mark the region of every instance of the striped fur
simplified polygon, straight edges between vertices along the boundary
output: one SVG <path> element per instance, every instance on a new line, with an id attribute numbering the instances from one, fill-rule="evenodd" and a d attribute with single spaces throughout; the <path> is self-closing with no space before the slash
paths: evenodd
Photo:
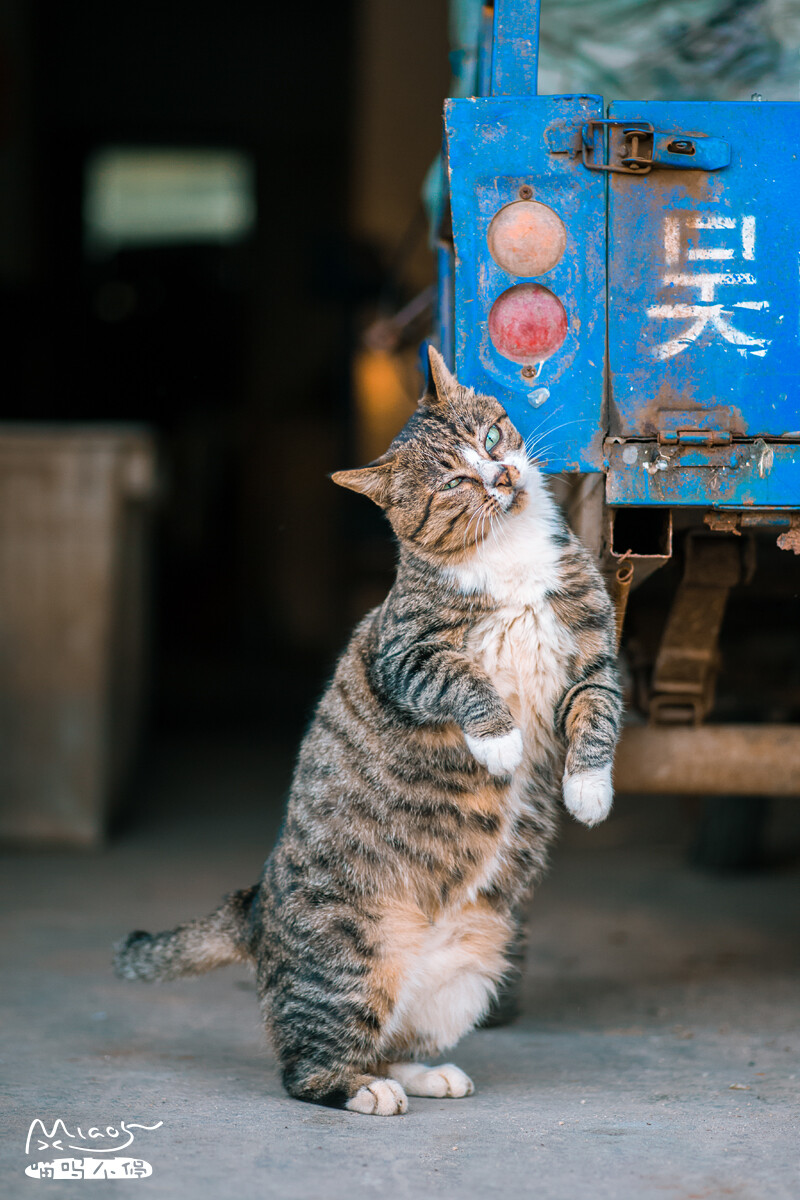
<path id="1" fill-rule="evenodd" d="M 300 1098 L 382 1115 L 403 1111 L 410 1094 L 466 1095 L 472 1084 L 456 1067 L 428 1069 L 415 1060 L 445 1051 L 484 1016 L 506 972 L 519 901 L 543 873 L 561 796 L 576 817 L 590 824 L 606 816 L 611 802 L 610 768 L 620 721 L 620 691 L 614 656 L 614 619 L 611 605 L 593 560 L 565 525 L 519 435 L 496 401 L 461 388 L 432 351 L 432 384 L 417 412 L 380 461 L 359 471 L 338 473 L 336 481 L 367 494 L 384 508 L 401 547 L 396 581 L 385 601 L 358 625 L 301 745 L 283 832 L 256 888 L 233 895 L 211 917 L 154 937 L 135 933 L 117 948 L 117 971 L 127 978 L 168 979 L 244 958 L 254 962 L 264 1021 L 273 1038 L 288 1092 Z"/>

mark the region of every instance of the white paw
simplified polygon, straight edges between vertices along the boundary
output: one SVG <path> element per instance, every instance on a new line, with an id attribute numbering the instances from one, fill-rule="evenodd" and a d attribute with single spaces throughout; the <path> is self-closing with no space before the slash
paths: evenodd
<path id="1" fill-rule="evenodd" d="M 565 805 L 575 818 L 588 826 L 592 826 L 605 819 L 611 808 L 613 797 L 611 774 L 611 764 L 605 767 L 572 774 L 565 774 L 563 781 L 563 795 Z"/>
<path id="2" fill-rule="evenodd" d="M 453 1064 L 431 1067 L 416 1063 L 396 1063 L 389 1067 L 392 1076 L 402 1083 L 408 1095 L 441 1098 L 446 1097 L 459 1098 L 472 1094 L 474 1090 L 474 1086 L 470 1078 L 459 1068 Z"/>
<path id="3" fill-rule="evenodd" d="M 388 1116 L 404 1113 L 407 1109 L 407 1096 L 401 1085 L 392 1079 L 376 1079 L 371 1083 L 362 1087 L 346 1103 L 345 1107 L 351 1111 L 372 1115 Z"/>
<path id="4" fill-rule="evenodd" d="M 513 729 L 508 734 L 492 737 L 473 737 L 465 734 L 467 746 L 475 758 L 486 767 L 492 776 L 511 775 L 521 762 L 523 754 L 523 744 L 521 730 Z"/>

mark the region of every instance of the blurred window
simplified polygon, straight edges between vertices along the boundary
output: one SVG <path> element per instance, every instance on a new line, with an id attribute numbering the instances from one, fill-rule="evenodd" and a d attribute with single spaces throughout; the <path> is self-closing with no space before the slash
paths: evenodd
<path id="1" fill-rule="evenodd" d="M 251 157 L 237 150 L 182 148 L 142 148 L 108 147 L 92 155 L 86 164 L 83 213 L 86 249 L 113 252 L 124 247 L 186 242 L 235 242 L 247 236 L 253 229 L 256 220 L 255 175 Z"/>

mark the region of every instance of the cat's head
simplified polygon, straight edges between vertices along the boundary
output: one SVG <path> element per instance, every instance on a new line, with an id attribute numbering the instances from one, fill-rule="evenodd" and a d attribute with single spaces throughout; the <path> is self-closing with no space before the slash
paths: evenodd
<path id="1" fill-rule="evenodd" d="M 529 459 L 523 439 L 497 400 L 460 386 L 436 349 L 429 349 L 430 375 L 427 387 L 417 409 L 383 456 L 364 468 L 337 472 L 332 477 L 337 484 L 365 494 L 384 510 L 398 538 L 413 551 L 426 557 L 452 561 L 470 555 L 498 524 L 511 520 L 527 506 L 531 487 L 539 482 L 539 471 Z"/>

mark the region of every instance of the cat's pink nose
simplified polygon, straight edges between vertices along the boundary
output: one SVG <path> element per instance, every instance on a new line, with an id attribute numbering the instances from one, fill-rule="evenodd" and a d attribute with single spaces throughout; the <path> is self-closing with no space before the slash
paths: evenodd
<path id="1" fill-rule="evenodd" d="M 512 488 L 515 484 L 508 466 L 501 465 L 499 471 L 496 475 L 492 486 L 496 488 Z"/>

